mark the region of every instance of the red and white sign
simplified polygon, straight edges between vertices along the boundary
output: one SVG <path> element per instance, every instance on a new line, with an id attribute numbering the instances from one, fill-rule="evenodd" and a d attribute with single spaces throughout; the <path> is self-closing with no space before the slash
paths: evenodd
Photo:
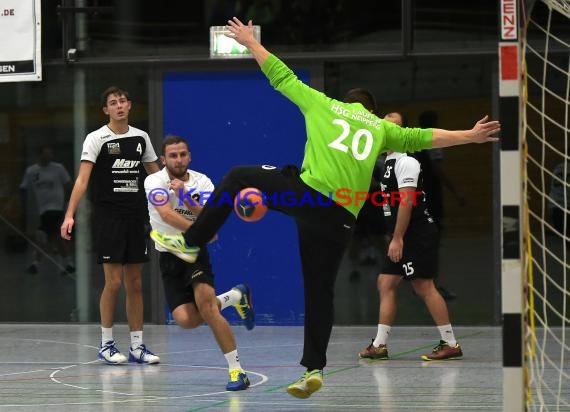
<path id="1" fill-rule="evenodd" d="M 518 43 L 508 42 L 499 43 L 499 71 L 500 75 L 499 84 L 499 96 L 503 97 L 510 96 L 519 96 L 520 80 L 519 47 Z"/>
<path id="2" fill-rule="evenodd" d="M 517 9 L 517 0 L 501 0 L 500 18 L 501 20 L 501 40 L 518 40 Z"/>

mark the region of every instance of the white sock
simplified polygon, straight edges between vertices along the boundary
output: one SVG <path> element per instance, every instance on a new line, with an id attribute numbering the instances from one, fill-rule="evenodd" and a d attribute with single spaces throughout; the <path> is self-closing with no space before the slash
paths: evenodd
<path id="1" fill-rule="evenodd" d="M 441 336 L 441 340 L 443 340 L 447 342 L 450 347 L 455 347 L 457 343 L 451 324 L 449 324 L 445 325 L 437 326 Z"/>
<path id="2" fill-rule="evenodd" d="M 377 335 L 374 341 L 373 340 L 373 345 L 374 347 L 378 347 L 381 345 L 385 345 L 386 343 L 391 330 L 391 326 L 386 325 L 382 324 L 378 324 L 378 328 Z"/>
<path id="3" fill-rule="evenodd" d="M 113 339 L 113 328 L 111 327 L 109 328 L 101 327 L 102 334 L 102 338 L 101 341 L 103 346 L 106 342 L 114 340 Z"/>
<path id="4" fill-rule="evenodd" d="M 231 369 L 237 369 L 242 370 L 241 363 L 240 365 L 237 349 L 234 350 L 225 354 L 224 355 L 228 363 L 228 368 Z"/>
<path id="5" fill-rule="evenodd" d="M 140 331 L 132 331 L 130 332 L 131 344 L 131 349 L 135 349 L 143 343 L 143 332 L 142 330 Z"/>
<path id="6" fill-rule="evenodd" d="M 220 303 L 221 305 L 221 310 L 223 310 L 228 307 L 237 304 L 240 300 L 242 296 L 242 294 L 237 290 L 232 289 L 230 290 L 217 296 L 216 297 Z"/>

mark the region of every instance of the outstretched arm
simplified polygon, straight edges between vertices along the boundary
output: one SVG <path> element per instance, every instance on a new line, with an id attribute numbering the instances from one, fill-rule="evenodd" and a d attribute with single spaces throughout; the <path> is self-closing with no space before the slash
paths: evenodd
<path id="1" fill-rule="evenodd" d="M 450 130 L 433 128 L 433 134 L 432 147 L 435 148 L 442 147 L 446 147 L 471 143 L 479 143 L 494 142 L 500 140 L 496 137 L 492 136 L 500 132 L 500 123 L 497 121 L 489 121 L 487 116 L 485 116 L 475 124 L 473 128 L 469 130 Z"/>
<path id="2" fill-rule="evenodd" d="M 240 44 L 248 48 L 259 65 L 260 67 L 266 61 L 270 54 L 268 50 L 259 43 L 255 38 L 253 34 L 253 24 L 251 20 L 249 20 L 247 25 L 244 25 L 237 17 L 233 17 L 233 19 L 228 21 L 226 27 L 231 33 L 225 35 L 228 37 L 233 38 Z"/>

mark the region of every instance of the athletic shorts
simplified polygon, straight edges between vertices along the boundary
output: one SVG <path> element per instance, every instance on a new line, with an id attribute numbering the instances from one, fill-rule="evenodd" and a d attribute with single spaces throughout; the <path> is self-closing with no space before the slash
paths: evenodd
<path id="1" fill-rule="evenodd" d="M 40 215 L 40 224 L 38 229 L 43 232 L 47 234 L 60 234 L 60 229 L 64 219 L 64 212 L 59 210 L 48 210 Z"/>
<path id="2" fill-rule="evenodd" d="M 160 252 L 159 263 L 162 276 L 166 300 L 171 311 L 180 305 L 195 302 L 192 284 L 197 283 L 206 283 L 214 288 L 214 277 L 207 248 L 202 248 L 195 263 L 188 263 L 168 252 Z"/>
<path id="3" fill-rule="evenodd" d="M 407 236 L 404 238 L 404 247 L 402 259 L 396 263 L 386 256 L 385 260 L 381 273 L 386 274 L 400 275 L 406 280 L 410 280 L 415 278 L 430 279 L 435 279 L 437 276 L 439 252 L 437 237 L 439 236 L 438 232 L 428 234 Z"/>
<path id="4" fill-rule="evenodd" d="M 149 237 L 149 223 L 147 217 L 127 216 L 111 216 L 102 214 L 98 214 L 93 224 L 93 231 L 95 235 L 95 247 L 98 263 L 110 263 L 131 264 L 148 262 L 149 257 L 148 253 Z"/>

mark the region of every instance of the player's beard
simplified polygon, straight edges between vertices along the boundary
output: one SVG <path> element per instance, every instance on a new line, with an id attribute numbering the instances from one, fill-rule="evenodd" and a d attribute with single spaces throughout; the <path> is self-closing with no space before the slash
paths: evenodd
<path id="1" fill-rule="evenodd" d="M 168 171 L 171 176 L 178 179 L 183 180 L 186 178 L 187 174 L 187 166 L 181 166 L 179 167 L 167 167 Z"/>

